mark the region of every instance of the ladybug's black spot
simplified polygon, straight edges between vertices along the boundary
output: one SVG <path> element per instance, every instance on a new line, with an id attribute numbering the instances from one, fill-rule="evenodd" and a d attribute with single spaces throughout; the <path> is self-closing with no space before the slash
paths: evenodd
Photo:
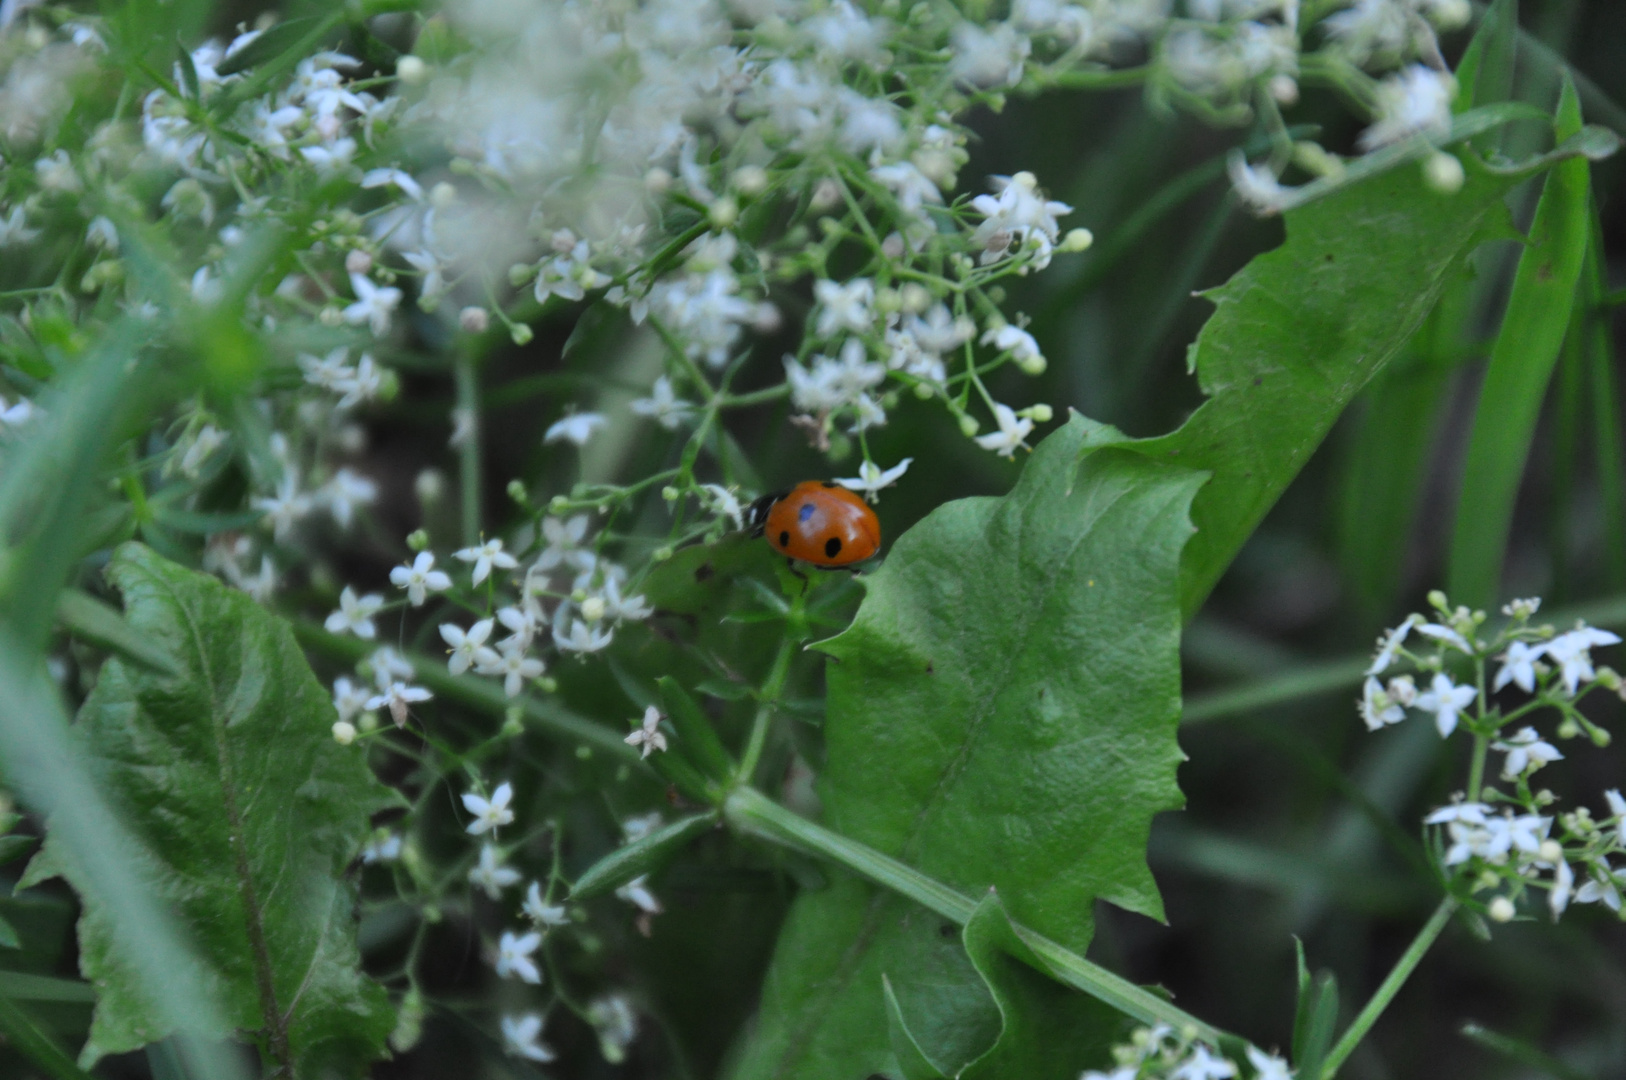
<path id="1" fill-rule="evenodd" d="M 827 557 L 834 558 L 838 555 L 842 548 L 842 541 L 837 537 L 831 537 L 825 542 L 824 550 Z"/>
<path id="2" fill-rule="evenodd" d="M 702 564 L 695 569 L 693 573 L 694 581 L 702 583 L 711 579 L 714 575 L 715 571 L 709 562 Z"/>
<path id="3" fill-rule="evenodd" d="M 798 518 L 799 522 L 805 523 L 814 515 L 816 508 L 812 503 L 804 503 L 800 508 L 798 512 Z"/>
<path id="4" fill-rule="evenodd" d="M 821 481 L 821 487 L 828 489 L 833 489 L 839 486 L 838 484 L 832 481 Z"/>
<path id="5" fill-rule="evenodd" d="M 778 545 L 782 548 L 788 548 L 790 539 L 790 534 L 786 531 L 781 531 L 778 538 Z"/>

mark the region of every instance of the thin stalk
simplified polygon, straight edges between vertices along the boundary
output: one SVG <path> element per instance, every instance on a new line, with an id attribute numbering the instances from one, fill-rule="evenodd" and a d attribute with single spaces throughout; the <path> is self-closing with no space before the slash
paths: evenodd
<path id="1" fill-rule="evenodd" d="M 781 845 L 793 847 L 834 861 L 876 884 L 907 898 L 963 927 L 975 912 L 977 904 L 961 893 L 868 846 L 836 834 L 783 808 L 753 788 L 736 788 L 724 805 L 725 820 L 735 829 Z M 1231 1037 L 1150 992 L 1018 924 L 1013 925 L 1018 936 L 1045 963 L 1044 974 L 1092 996 L 1148 1025 L 1169 1024 L 1177 1030 L 1193 1030 L 1197 1037 L 1213 1045 Z"/>
<path id="2" fill-rule="evenodd" d="M 481 493 L 481 403 L 475 358 L 465 352 L 455 360 L 456 414 L 462 437 L 459 443 L 461 527 L 464 546 L 477 546 L 481 541 L 482 516 Z"/>
<path id="3" fill-rule="evenodd" d="M 1330 1080 L 1374 1025 L 1443 930 L 1458 906 L 1454 897 L 1444 897 L 1433 914 L 1366 1005 L 1325 1059 L 1320 1076 L 1322 1080 Z"/>
<path id="4" fill-rule="evenodd" d="M 743 785 L 751 784 L 765 746 L 768 731 L 788 674 L 789 661 L 795 643 L 787 636 L 781 642 L 763 689 L 746 748 L 736 775 L 737 781 Z"/>

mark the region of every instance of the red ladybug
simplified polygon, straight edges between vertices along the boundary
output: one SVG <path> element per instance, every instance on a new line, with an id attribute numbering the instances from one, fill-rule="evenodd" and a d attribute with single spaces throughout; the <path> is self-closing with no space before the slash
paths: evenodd
<path id="1" fill-rule="evenodd" d="M 831 481 L 804 481 L 789 491 L 765 495 L 751 506 L 756 535 L 765 535 L 771 545 L 785 556 L 827 568 L 841 568 L 873 557 L 881 546 L 881 530 L 877 516 L 859 496 Z"/>

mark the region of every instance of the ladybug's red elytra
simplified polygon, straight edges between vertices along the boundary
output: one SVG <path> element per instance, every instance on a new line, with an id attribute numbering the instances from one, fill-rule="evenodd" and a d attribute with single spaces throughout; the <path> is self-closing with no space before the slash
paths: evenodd
<path id="1" fill-rule="evenodd" d="M 873 557 L 880 549 L 881 531 L 877 516 L 859 496 L 831 481 L 804 481 L 788 491 L 764 496 L 753 504 L 752 515 L 758 535 L 764 535 L 772 547 L 790 558 L 827 568 L 845 567 Z"/>

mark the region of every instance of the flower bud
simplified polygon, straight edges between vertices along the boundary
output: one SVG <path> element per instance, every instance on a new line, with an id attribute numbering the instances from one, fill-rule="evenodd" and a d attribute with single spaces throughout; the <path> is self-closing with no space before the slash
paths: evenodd
<path id="1" fill-rule="evenodd" d="M 913 314 L 920 314 L 927 310 L 932 302 L 932 296 L 929 290 L 917 282 L 907 282 L 900 290 L 900 306 L 903 311 Z"/>
<path id="2" fill-rule="evenodd" d="M 429 545 L 429 537 L 425 529 L 420 528 L 410 533 L 406 538 L 406 543 L 409 549 L 415 552 L 421 552 L 427 549 Z"/>
<path id="3" fill-rule="evenodd" d="M 341 311 L 337 306 L 329 305 L 321 310 L 318 317 L 322 325 L 333 328 L 343 325 L 343 316 Z"/>
<path id="4" fill-rule="evenodd" d="M 922 381 L 916 383 L 913 388 L 913 392 L 916 398 L 922 400 L 929 400 L 936 394 L 933 386 L 929 383 Z"/>
<path id="5" fill-rule="evenodd" d="M 348 273 L 361 274 L 365 275 L 370 271 L 373 265 L 373 256 L 364 250 L 354 249 L 347 254 L 345 261 L 345 268 Z"/>
<path id="6" fill-rule="evenodd" d="M 906 243 L 901 233 L 894 231 L 883 240 L 881 247 L 882 254 L 891 259 L 901 259 L 906 251 Z"/>
<path id="7" fill-rule="evenodd" d="M 411 55 L 401 56 L 396 65 L 396 75 L 401 82 L 407 85 L 418 85 L 426 80 L 428 73 L 428 65 L 421 58 Z"/>
<path id="8" fill-rule="evenodd" d="M 1049 404 L 1040 403 L 1023 410 L 1022 414 L 1038 423 L 1048 423 L 1053 419 L 1054 413 L 1053 409 Z"/>
<path id="9" fill-rule="evenodd" d="M 968 438 L 975 436 L 979 429 L 978 421 L 973 417 L 967 414 L 962 414 L 959 419 L 959 425 L 962 435 Z"/>
<path id="10" fill-rule="evenodd" d="M 334 723 L 331 729 L 334 740 L 341 746 L 347 746 L 353 743 L 357 735 L 356 727 L 347 721 L 340 720 Z"/>
<path id="11" fill-rule="evenodd" d="M 525 285 L 534 279 L 538 272 L 539 268 L 536 264 L 517 263 L 511 265 L 507 275 L 509 283 L 516 288 Z"/>
<path id="12" fill-rule="evenodd" d="M 1538 850 L 1538 856 L 1542 861 L 1555 864 L 1563 858 L 1563 849 L 1557 840 L 1549 839 L 1541 843 Z"/>
<path id="13" fill-rule="evenodd" d="M 450 182 L 442 181 L 434 185 L 429 194 L 429 200 L 436 209 L 444 209 L 452 205 L 457 200 L 457 190 Z"/>
<path id="14" fill-rule="evenodd" d="M 1437 151 L 1422 161 L 1422 168 L 1425 185 L 1431 190 L 1443 195 L 1450 195 L 1459 192 L 1465 183 L 1465 172 L 1461 161 L 1455 155 L 1445 151 Z"/>
<path id="15" fill-rule="evenodd" d="M 505 719 L 501 731 L 502 736 L 512 738 L 523 734 L 524 729 L 523 722 L 523 710 L 517 706 L 510 706 L 505 713 Z"/>
<path id="16" fill-rule="evenodd" d="M 485 308 L 472 305 L 463 308 L 459 314 L 459 325 L 464 332 L 475 334 L 485 333 L 489 326 L 489 315 Z"/>
<path id="17" fill-rule="evenodd" d="M 563 495 L 556 495 L 549 501 L 549 509 L 551 513 L 557 514 L 562 514 L 569 509 L 570 503 L 569 499 Z"/>
<path id="18" fill-rule="evenodd" d="M 526 323 L 515 323 L 510 326 L 510 334 L 512 342 L 517 346 L 523 346 L 528 344 L 534 339 L 534 333 Z"/>
<path id="19" fill-rule="evenodd" d="M 414 483 L 415 493 L 421 504 L 432 504 L 438 502 L 444 497 L 445 489 L 445 476 L 437 469 L 429 468 L 421 471 L 417 476 Z"/>
<path id="20" fill-rule="evenodd" d="M 663 546 L 657 549 L 650 555 L 653 562 L 663 562 L 668 560 L 674 556 L 674 549 L 669 546 Z"/>
<path id="21" fill-rule="evenodd" d="M 889 314 L 901 310 L 902 304 L 902 297 L 898 290 L 888 287 L 883 287 L 876 290 L 874 301 L 874 310 L 883 315 Z"/>
<path id="22" fill-rule="evenodd" d="M 746 165 L 736 170 L 731 179 L 733 188 L 745 196 L 752 197 L 760 194 L 768 188 L 769 178 L 767 171 L 760 166 L 754 165 Z"/>
<path id="23" fill-rule="evenodd" d="M 1034 354 L 1032 355 L 1024 355 L 1017 359 L 1017 367 L 1029 376 L 1037 376 L 1043 374 L 1047 367 L 1047 361 L 1042 355 Z"/>
<path id="24" fill-rule="evenodd" d="M 661 491 L 662 499 L 668 502 L 674 502 L 679 498 L 680 492 L 674 487 L 669 485 L 663 487 Z"/>
<path id="25" fill-rule="evenodd" d="M 825 211 L 837 205 L 841 200 L 841 193 L 840 188 L 834 180 L 828 177 L 821 180 L 815 188 L 810 200 L 811 208 L 815 211 L 820 212 Z"/>
<path id="26" fill-rule="evenodd" d="M 1056 249 L 1064 253 L 1072 253 L 1083 252 L 1093 245 L 1093 234 L 1090 230 L 1081 227 L 1069 230 Z"/>
<path id="27" fill-rule="evenodd" d="M 726 230 L 732 227 L 738 219 L 739 207 L 736 201 L 726 196 L 715 200 L 708 209 L 708 218 L 712 226 L 719 230 Z"/>
<path id="28" fill-rule="evenodd" d="M 1501 923 L 1510 922 L 1516 915 L 1516 910 L 1511 900 L 1504 896 L 1498 896 L 1488 905 L 1487 914 L 1491 920 Z"/>
<path id="29" fill-rule="evenodd" d="M 665 168 L 653 167 L 644 174 L 643 180 L 646 190 L 655 195 L 663 194 L 669 190 L 672 182 L 672 176 Z"/>
<path id="30" fill-rule="evenodd" d="M 1268 89 L 1272 98 L 1278 103 L 1284 106 L 1290 106 L 1296 103 L 1299 97 L 1299 87 L 1297 81 L 1291 76 L 1284 74 L 1277 74 L 1269 80 Z"/>
<path id="31" fill-rule="evenodd" d="M 528 500 L 526 488 L 523 482 L 517 478 L 510 481 L 506 488 L 506 493 L 516 504 L 523 506 L 527 504 Z"/>
<path id="32" fill-rule="evenodd" d="M 558 692 L 558 684 L 555 678 L 551 676 L 544 676 L 536 681 L 536 685 L 545 693 L 552 694 Z"/>
<path id="33" fill-rule="evenodd" d="M 599 596 L 588 596 L 581 603 L 581 611 L 583 616 L 588 622 L 597 623 L 604 618 L 606 611 L 605 601 Z"/>

